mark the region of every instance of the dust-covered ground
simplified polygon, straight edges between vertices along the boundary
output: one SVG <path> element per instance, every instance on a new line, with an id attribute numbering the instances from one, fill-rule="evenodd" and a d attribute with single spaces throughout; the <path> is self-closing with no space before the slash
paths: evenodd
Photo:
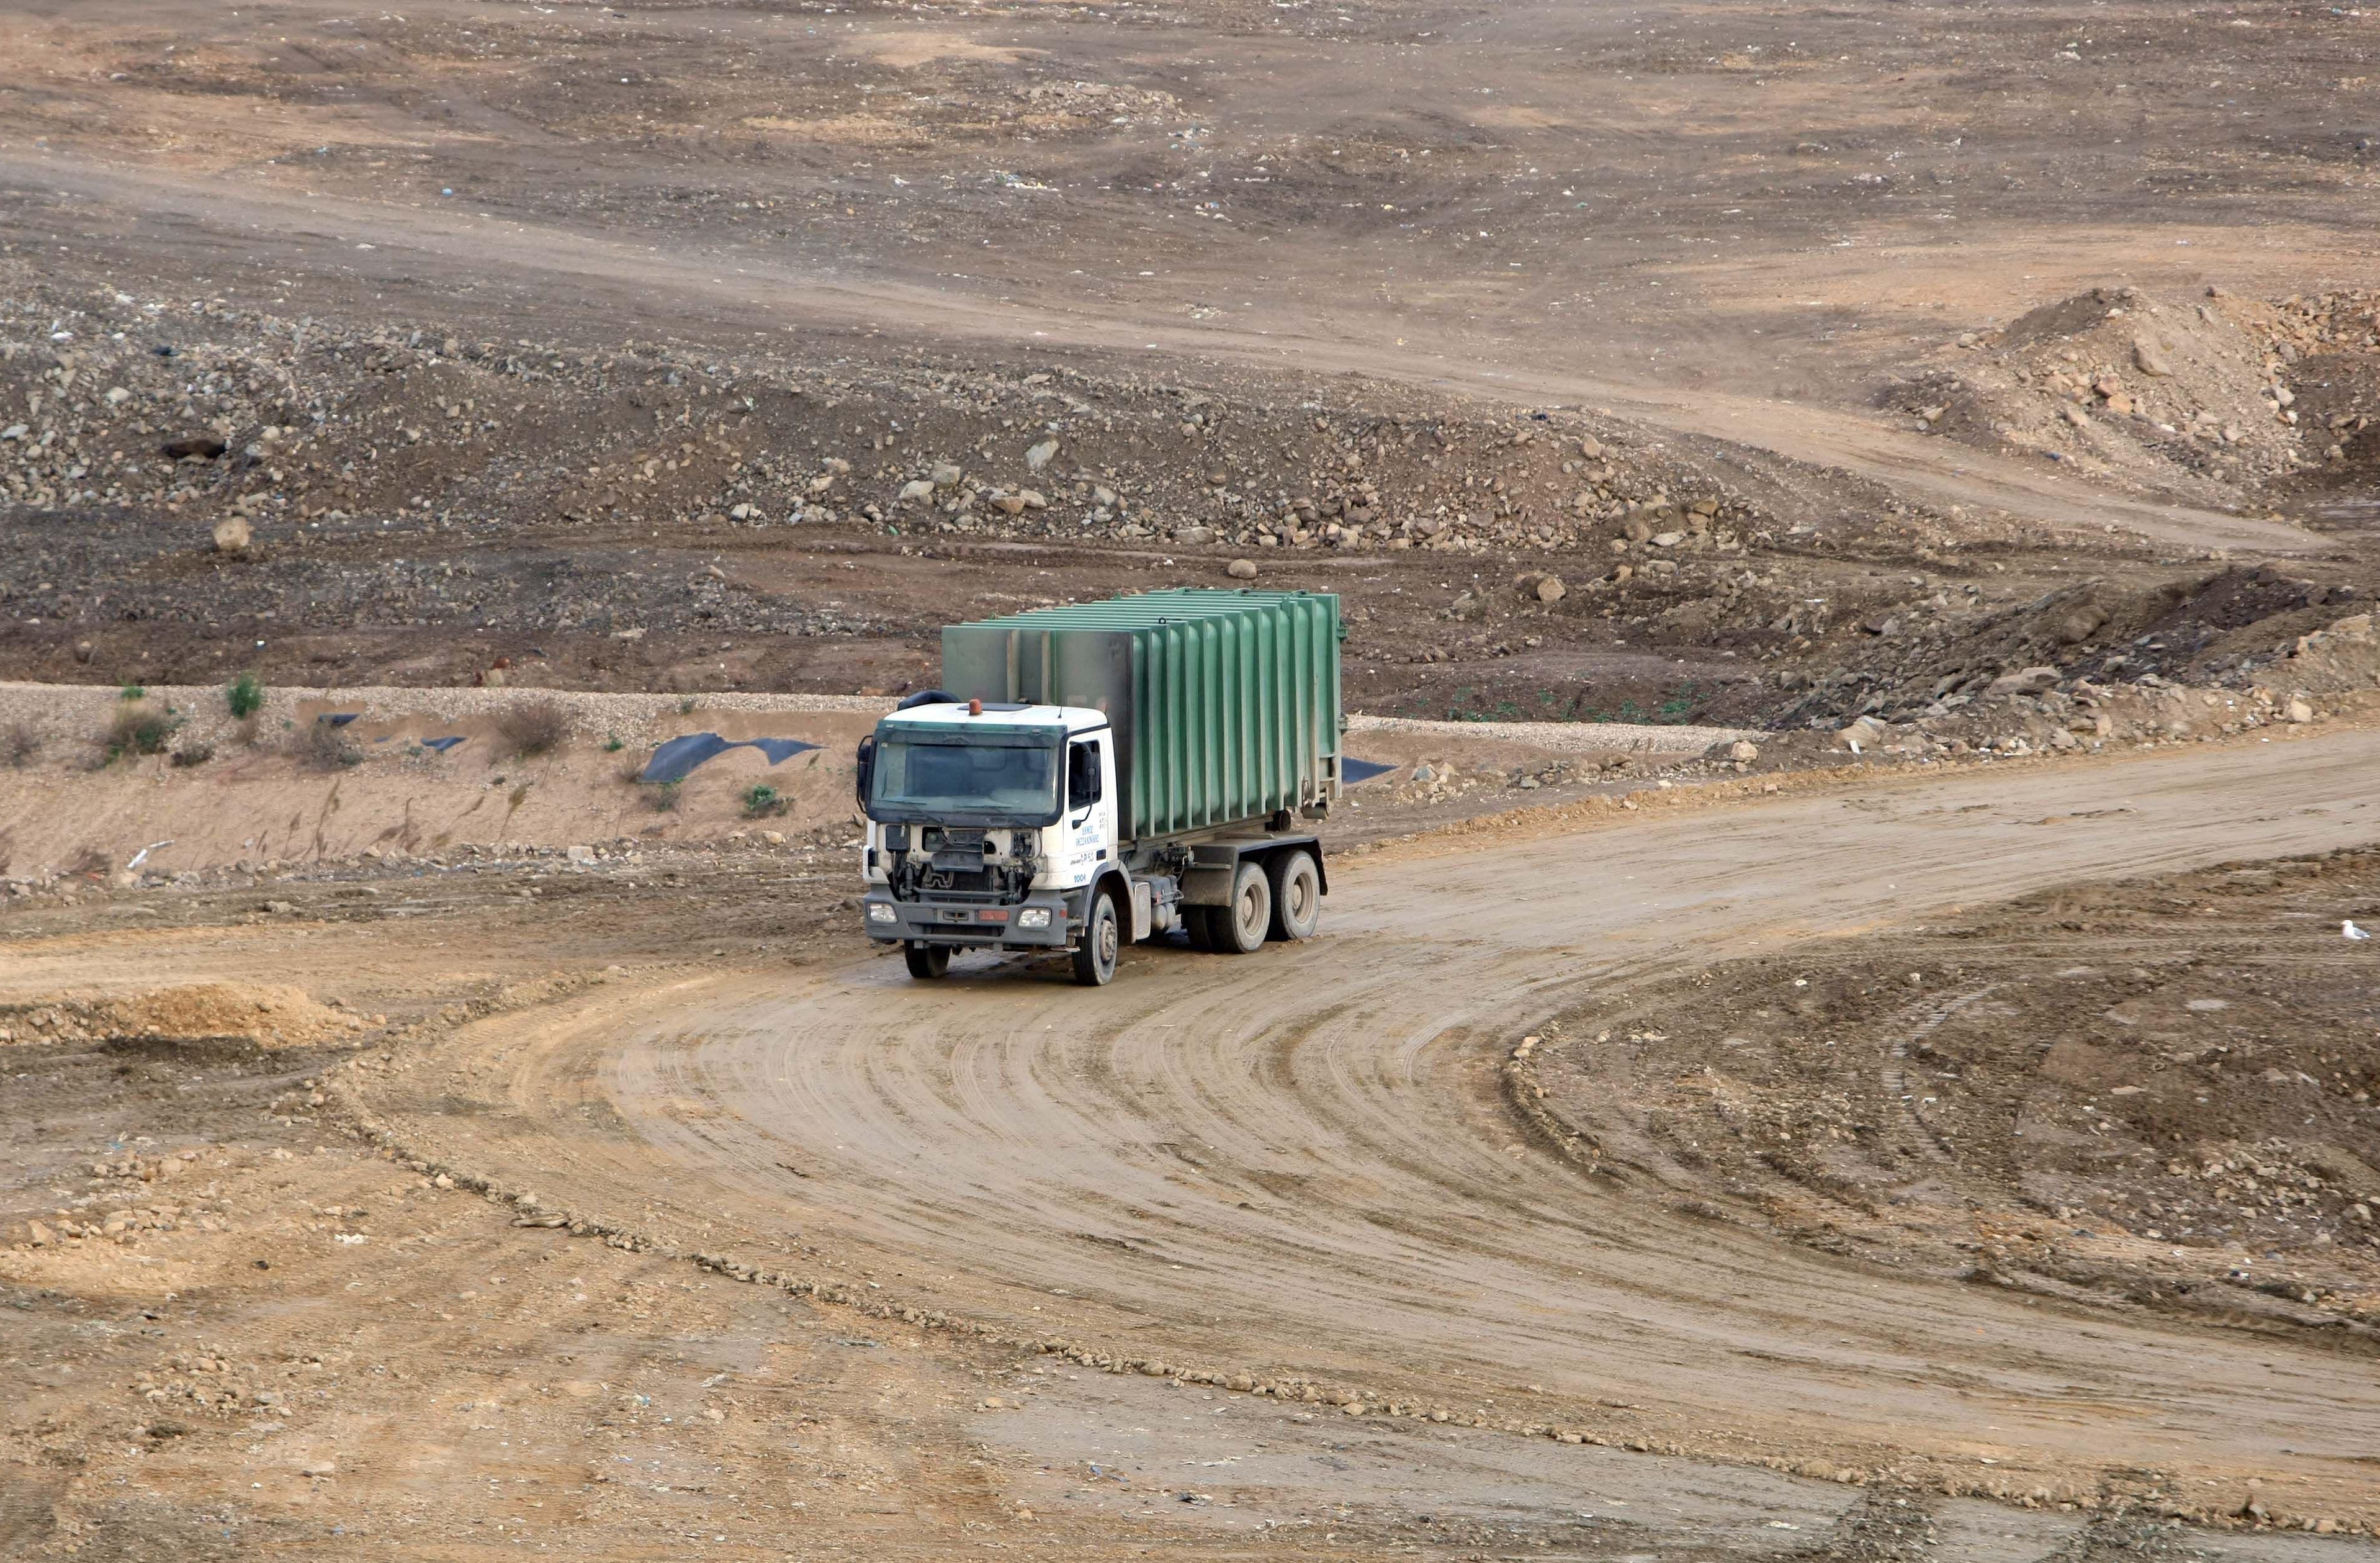
<path id="1" fill-rule="evenodd" d="M 2360 930 L 2380 921 L 2380 859 L 2363 850 L 2061 888 L 1933 925 L 1714 968 L 1605 1010 L 1565 1016 L 1535 1051 L 1548 1105 L 1591 1130 L 1608 1154 L 1719 1221 L 1746 1220 L 1830 1250 L 2120 1310 L 2151 1309 L 2335 1334 L 2345 1348 L 2367 1352 L 2380 1337 L 2380 1048 L 2373 1023 L 2376 974 Z"/>
<path id="2" fill-rule="evenodd" d="M 2359 1426 L 2373 1297 L 2370 997 L 2340 921 L 2380 922 L 2338 749 L 2372 714 L 2380 373 L 2374 16 L 2295 5 L 2037 6 L 1176 4 L 199 6 L 26 0 L 0 21 L 0 1551 L 40 1557 L 1128 1555 L 2302 1560 L 2362 1557 L 2359 1457 L 2267 1425 L 2328 1374 L 2341 1436 Z M 756 1106 L 736 1061 L 661 1093 L 650 1056 L 601 1032 L 528 1102 L 503 1096 L 528 1036 L 677 992 L 868 989 L 847 910 L 849 747 L 875 701 L 931 683 L 942 622 L 1151 586 L 1246 581 L 1342 595 L 1351 708 L 1461 727 L 1366 727 L 1347 749 L 1389 766 L 1333 819 L 1364 983 L 1318 946 L 1304 984 L 1135 950 L 1134 977 L 1265 1050 L 1226 1139 L 1270 1180 L 1227 1208 L 1199 1281 L 1150 1291 L 1108 1191 L 1210 1103 L 1105 1100 L 1058 1132 L 1137 1123 L 1070 1203 L 1043 1178 L 990 1200 L 998 1133 L 880 1287 L 974 1300 L 1055 1229 L 1079 1285 L 1129 1299 L 1100 1350 L 1046 1351 L 953 1312 L 771 1283 L 650 1230 L 741 1224 L 798 1274 L 948 1169 L 836 1178 L 840 1142 L 791 1145 L 717 1186 Z M 1471 1322 L 1380 1371 L 1458 1409 L 1327 1399 L 1317 1385 L 1376 1371 L 1357 1349 L 1254 1392 L 1152 1355 L 1233 1275 L 1345 1295 L 1409 1263 L 1458 1188 L 1534 1248 L 1648 1266 L 1626 1294 L 1517 1275 L 1577 1362 L 1560 1409 Z M 2233 812 L 2241 841 L 2346 853 L 2090 885 L 1907 926 L 1895 862 L 1847 879 L 1827 843 L 1881 827 L 1896 788 L 2058 792 L 2098 876 L 2183 849 L 2073 794 L 2081 766 L 2338 792 Z M 1738 899 L 1715 852 L 1747 821 L 1871 784 L 1887 801 L 1759 837 L 1809 927 L 1857 902 L 1857 934 L 1680 978 L 1672 956 Z M 1000 1124 L 1091 1077 L 931 1073 L 940 1037 L 1012 1037 L 1030 972 L 962 983 L 931 1025 L 876 999 L 946 1100 Z M 1787 1276 L 1913 1287 L 1865 1359 L 1744 1301 Z M 1662 951 L 1617 916 L 1592 849 L 1641 829 L 1694 901 Z M 1668 1361 L 1612 1320 L 1718 1334 L 1743 1366 L 1692 1415 L 1597 1384 L 1703 1374 L 1707 1350 Z M 1280 1362 L 1374 1315 L 1251 1283 L 1249 1360 Z M 358 1131 L 365 1098 L 488 1162 L 547 1145 L 550 1168 L 503 1186 Z M 817 743 L 779 765 L 739 748 L 671 788 L 639 779 L 655 744 L 696 732 Z M 1532 912 L 1641 947 L 1647 975 L 1596 992 Z M 1424 865 L 1476 924 L 1371 947 Z M 1517 898 L 1458 860 L 1535 837 L 1578 866 Z M 1950 1428 L 1894 1394 L 2003 1392 L 2032 1433 Z M 856 1114 L 901 1093 L 880 1047 L 795 1105 Z M 1295 1188 L 1347 1268 L 1261 1228 Z M 1262 1126 L 1295 1107 L 1320 1125 L 1292 1183 Z M 2140 1401 L 2089 1450 L 2060 1442 L 2113 1384 Z M 673 1071 L 735 1040 L 708 1024 L 661 1048 Z M 1926 1333 L 1947 1314 L 1990 1320 L 2005 1350 Z M 786 1023 L 822 1050 L 841 1022 L 824 1001 Z M 2236 1428 L 2193 1361 L 2237 1369 Z"/>

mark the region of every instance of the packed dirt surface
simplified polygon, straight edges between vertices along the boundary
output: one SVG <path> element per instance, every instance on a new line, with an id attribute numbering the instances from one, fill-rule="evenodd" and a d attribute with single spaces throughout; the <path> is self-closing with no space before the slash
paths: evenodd
<path id="1" fill-rule="evenodd" d="M 2370 778 L 2379 703 L 2378 19 L 2356 7 L 1587 4 L 630 5 L 22 0 L 0 16 L 0 1554 L 39 1557 L 1345 1557 L 2342 1563 L 2373 1556 L 2374 1136 Z M 942 623 L 1161 585 L 1338 592 L 1358 783 L 1333 814 L 1327 936 L 1242 961 L 1149 945 L 1093 1000 L 1028 963 L 912 986 L 851 925 L 853 742 L 890 700 L 933 685 Z"/>
<path id="2" fill-rule="evenodd" d="M 2346 1558 L 2374 1518 L 2360 1460 L 2375 1430 L 2343 1158 L 2371 1142 L 2367 1049 L 2290 1088 L 2332 1116 L 2325 1172 L 2252 1075 L 2217 1113 L 2242 1165 L 2206 1174 L 2192 1222 L 2258 1221 L 2185 1252 L 2298 1283 L 2290 1298 L 2203 1276 L 2082 1276 L 2056 1234 L 2012 1229 L 1963 1274 L 1923 1220 L 1786 1224 L 1779 1201 L 1659 1165 L 1628 1142 L 1593 1064 L 1585 1017 L 1676 1006 L 1697 974 L 1791 959 L 1848 1003 L 1846 971 L 1945 962 L 1957 930 L 2025 921 L 2032 906 L 2138 910 L 2116 935 L 2139 965 L 2140 924 L 2196 916 L 2202 889 L 2328 918 L 2370 912 L 2363 856 L 2198 873 L 2245 853 L 2323 854 L 2369 839 L 2368 732 L 1950 774 L 1870 773 L 1865 788 L 1622 813 L 1582 832 L 1562 805 L 1379 849 L 1334 873 L 1329 938 L 1249 961 L 1143 947 L 1093 1013 L 1031 970 L 964 967 L 945 989 L 921 989 L 853 947 L 840 860 L 679 847 L 625 862 L 498 861 L 428 877 L 405 865 L 274 882 L 287 911 L 257 919 L 258 889 L 195 883 L 25 903 L 6 916 L 8 995 L 178 985 L 232 964 L 276 972 L 358 1030 L 299 1048 L 205 1046 L 91 1020 L 12 1051 L 6 1092 L 21 1169 L 0 1194 L 18 1336 L 7 1522 L 31 1555 L 207 1556 L 268 1544 L 311 1553 L 357 1536 L 431 1555 L 512 1543 L 779 1554 L 788 1532 L 895 1555 L 981 1545 L 1075 1557 L 1112 1549 L 1619 1557 Z M 2265 986 L 2328 984 L 2289 1019 L 2353 1005 L 2358 979 L 2306 944 L 2266 950 Z M 1963 1126 L 1942 1136 L 1935 1178 L 1979 1193 L 2005 1173 L 2002 1146 Z M 1852 1025 L 1813 1090 L 1866 1089 L 1876 1065 Z M 1916 954 L 1813 937 L 1917 914 Z M 2086 1202 L 2058 1221 L 2123 1234 Z M 1514 898 L 1516 874 L 1585 893 Z M 2089 882 L 2147 867 L 2168 885 Z M 1697 1062 L 1742 1067 L 1718 1036 Z M 2001 896 L 2072 886 L 1996 913 Z M 2233 1302 L 2186 1301 L 2179 1276 Z"/>
<path id="3" fill-rule="evenodd" d="M 2334 1331 L 2368 1351 L 2380 1322 L 2379 1033 L 2371 1025 L 2377 973 L 2347 930 L 2380 919 L 2380 860 L 2368 849 L 2113 882 L 2069 885 L 1921 929 L 1724 964 L 1562 1017 L 1530 1051 L 1542 1098 L 1609 1162 L 1703 1205 L 1713 1221 L 1746 1220 L 1826 1249 L 1949 1276 L 2102 1303 Z"/>

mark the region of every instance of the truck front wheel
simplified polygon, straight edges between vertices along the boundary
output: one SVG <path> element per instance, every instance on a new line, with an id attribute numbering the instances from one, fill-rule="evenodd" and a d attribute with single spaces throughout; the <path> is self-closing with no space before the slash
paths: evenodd
<path id="1" fill-rule="evenodd" d="M 1277 853 L 1272 861 L 1269 876 L 1272 900 L 1269 936 L 1277 940 L 1298 941 L 1311 938 L 1318 929 L 1321 909 L 1321 889 L 1319 871 L 1312 855 L 1302 849 Z"/>
<path id="2" fill-rule="evenodd" d="M 1273 916 L 1272 885 L 1262 862 L 1243 860 L 1234 875 L 1229 905 L 1210 910 L 1212 933 L 1217 948 L 1223 953 L 1248 954 L 1261 948 L 1269 933 Z"/>
<path id="3" fill-rule="evenodd" d="M 1095 897 L 1073 959 L 1075 981 L 1083 985 L 1106 985 L 1114 976 L 1122 939 L 1120 922 L 1112 896 L 1103 890 Z"/>
<path id="4" fill-rule="evenodd" d="M 917 980 L 933 980 L 944 977 L 949 970 L 952 950 L 946 946 L 931 946 L 912 941 L 905 944 L 905 958 L 909 975 Z"/>

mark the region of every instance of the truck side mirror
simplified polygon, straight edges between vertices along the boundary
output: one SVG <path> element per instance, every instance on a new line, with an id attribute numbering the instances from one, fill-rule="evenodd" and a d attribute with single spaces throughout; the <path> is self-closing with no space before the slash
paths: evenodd
<path id="1" fill-rule="evenodd" d="M 876 739 L 872 734 L 860 739 L 856 752 L 856 800 L 864 810 L 870 797 L 876 751 Z"/>

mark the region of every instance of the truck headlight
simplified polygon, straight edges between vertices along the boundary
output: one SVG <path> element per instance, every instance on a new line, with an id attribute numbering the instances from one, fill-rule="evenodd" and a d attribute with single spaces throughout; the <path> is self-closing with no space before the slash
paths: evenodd
<path id="1" fill-rule="evenodd" d="M 868 907 L 868 921 L 877 923 L 892 923 L 898 921 L 897 910 L 889 902 L 871 902 Z"/>
<path id="2" fill-rule="evenodd" d="M 1015 926 L 1022 929 L 1047 929 L 1050 923 L 1050 910 L 1047 908 L 1028 908 L 1021 910 L 1016 915 Z"/>

